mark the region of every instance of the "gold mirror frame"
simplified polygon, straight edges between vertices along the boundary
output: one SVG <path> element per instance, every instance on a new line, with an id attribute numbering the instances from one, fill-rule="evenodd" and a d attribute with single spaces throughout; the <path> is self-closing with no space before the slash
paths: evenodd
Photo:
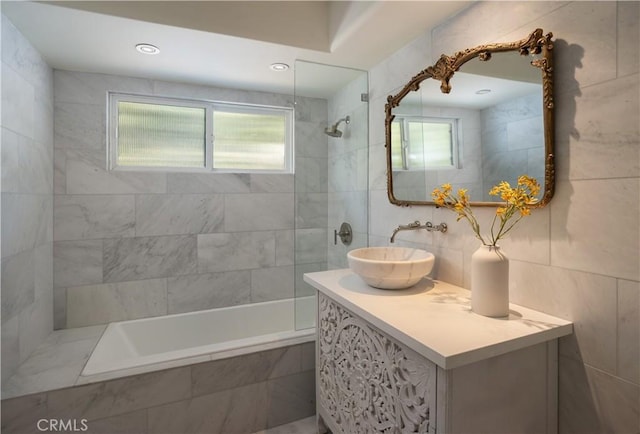
<path id="1" fill-rule="evenodd" d="M 533 207 L 537 208 L 545 206 L 553 197 L 555 189 L 554 132 L 553 69 L 553 51 L 552 32 L 544 35 L 543 30 L 538 28 L 527 37 L 521 40 L 509 43 L 499 43 L 482 45 L 457 52 L 451 57 L 443 54 L 436 63 L 415 75 L 402 89 L 398 94 L 388 96 L 385 108 L 385 140 L 387 164 L 387 190 L 389 201 L 393 204 L 401 206 L 424 205 L 435 205 L 434 201 L 398 200 L 393 193 L 391 134 L 391 125 L 395 117 L 392 113 L 392 109 L 398 106 L 404 97 L 410 92 L 419 90 L 421 82 L 432 78 L 441 81 L 440 89 L 444 93 L 449 93 L 451 89 L 450 80 L 463 64 L 477 57 L 482 61 L 490 61 L 492 53 L 511 51 L 517 51 L 524 56 L 531 54 L 541 54 L 540 58 L 531 61 L 532 66 L 539 68 L 542 74 L 543 114 L 545 161 L 545 175 L 542 198 Z M 503 202 L 470 202 L 474 206 L 500 206 Z"/>

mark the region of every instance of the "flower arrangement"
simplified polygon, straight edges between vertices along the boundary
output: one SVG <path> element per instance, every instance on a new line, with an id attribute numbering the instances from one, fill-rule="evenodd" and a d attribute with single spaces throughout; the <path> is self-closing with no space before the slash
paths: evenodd
<path id="1" fill-rule="evenodd" d="M 456 196 L 452 195 L 452 188 L 451 184 L 445 184 L 433 190 L 432 197 L 437 206 L 453 210 L 458 214 L 457 220 L 466 219 L 470 224 L 475 236 L 486 246 L 496 246 L 499 240 L 505 237 L 522 218 L 529 215 L 531 211 L 530 206 L 538 202 L 537 196 L 540 191 L 540 186 L 536 179 L 522 174 L 518 179 L 517 187 L 511 187 L 508 182 L 503 181 L 494 186 L 488 193 L 493 196 L 499 196 L 506 204 L 497 208 L 491 227 L 490 238 L 486 241 L 480 231 L 480 226 L 473 213 L 469 204 L 470 198 L 466 189 L 459 189 Z"/>

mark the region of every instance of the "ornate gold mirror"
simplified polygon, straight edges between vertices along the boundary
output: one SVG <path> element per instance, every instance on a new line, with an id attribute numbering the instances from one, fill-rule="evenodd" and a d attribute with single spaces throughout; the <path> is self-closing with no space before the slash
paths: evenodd
<path id="1" fill-rule="evenodd" d="M 442 55 L 436 64 L 418 73 L 398 93 L 387 97 L 385 126 L 386 130 L 387 188 L 390 202 L 399 206 L 420 205 L 434 205 L 431 199 L 431 190 L 444 183 L 450 183 L 454 189 L 467 188 L 475 206 L 496 206 L 500 203 L 487 193 L 497 182 L 506 181 L 515 187 L 519 175 L 526 174 L 536 178 L 542 187 L 537 207 L 547 205 L 554 193 L 553 45 L 551 32 L 545 35 L 541 29 L 537 29 L 526 38 L 515 42 L 483 45 L 458 52 L 452 56 Z"/>

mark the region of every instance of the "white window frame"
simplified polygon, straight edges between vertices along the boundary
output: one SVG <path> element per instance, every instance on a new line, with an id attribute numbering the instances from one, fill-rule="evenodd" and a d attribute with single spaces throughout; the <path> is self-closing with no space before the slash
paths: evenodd
<path id="1" fill-rule="evenodd" d="M 288 107 L 271 106 L 217 101 L 165 97 L 109 92 L 107 104 L 107 153 L 108 169 L 118 171 L 183 172 L 208 173 L 259 173 L 278 174 L 294 172 L 294 158 L 293 109 Z M 168 166 L 155 167 L 143 166 L 121 166 L 117 164 L 118 148 L 118 102 L 126 102 L 143 103 L 184 107 L 203 108 L 205 112 L 205 144 L 204 167 L 200 168 Z M 285 120 L 285 155 L 284 168 L 280 170 L 254 169 L 213 169 L 213 151 L 215 144 L 215 138 L 213 120 L 213 113 L 217 108 L 240 113 L 249 113 L 266 114 L 271 113 L 284 114 Z"/>
<path id="2" fill-rule="evenodd" d="M 409 116 L 397 115 L 394 120 L 400 124 L 401 145 L 402 169 L 396 168 L 395 170 L 415 171 L 432 170 L 440 170 L 455 169 L 459 168 L 459 133 L 460 123 L 458 119 L 454 118 L 446 118 L 428 117 L 411 115 Z M 428 165 L 424 167 L 414 168 L 410 166 L 408 157 L 410 141 L 408 123 L 412 122 L 448 124 L 451 126 L 451 139 L 452 161 L 452 165 Z"/>
<path id="3" fill-rule="evenodd" d="M 294 146 L 293 113 L 293 109 L 284 107 L 257 105 L 236 103 L 220 102 L 211 102 L 212 106 L 212 111 L 210 119 L 213 124 L 213 111 L 219 108 L 227 112 L 242 113 L 281 114 L 285 114 L 285 143 L 284 170 L 246 169 L 230 169 L 212 168 L 211 170 L 220 173 L 293 173 L 294 167 L 294 156 L 293 152 Z M 212 125 L 212 132 L 211 137 L 213 142 L 212 149 L 212 153 L 215 145 L 215 126 Z M 212 155 L 208 160 L 213 165 Z"/>

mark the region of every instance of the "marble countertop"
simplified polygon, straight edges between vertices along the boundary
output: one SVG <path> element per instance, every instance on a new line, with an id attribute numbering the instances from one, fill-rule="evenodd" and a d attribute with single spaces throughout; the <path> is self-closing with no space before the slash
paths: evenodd
<path id="1" fill-rule="evenodd" d="M 379 329 L 445 369 L 451 369 L 568 335 L 573 332 L 573 323 L 565 320 L 514 304 L 510 304 L 510 316 L 503 318 L 491 318 L 472 313 L 470 306 L 470 291 L 450 284 L 425 278 L 413 287 L 402 290 L 383 290 L 370 287 L 349 269 L 341 269 L 304 274 L 304 280 L 322 293 Z"/>

